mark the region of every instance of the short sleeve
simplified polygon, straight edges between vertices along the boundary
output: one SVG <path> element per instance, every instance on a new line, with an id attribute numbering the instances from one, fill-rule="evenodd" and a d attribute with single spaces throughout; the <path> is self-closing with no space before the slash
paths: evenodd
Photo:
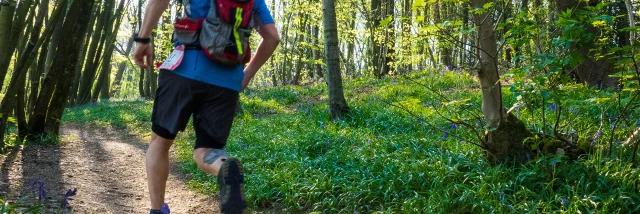
<path id="1" fill-rule="evenodd" d="M 266 4 L 265 0 L 255 0 L 254 3 L 254 9 L 255 17 L 254 15 L 255 28 L 258 28 L 263 25 L 276 23 L 275 22 L 270 11 Z"/>

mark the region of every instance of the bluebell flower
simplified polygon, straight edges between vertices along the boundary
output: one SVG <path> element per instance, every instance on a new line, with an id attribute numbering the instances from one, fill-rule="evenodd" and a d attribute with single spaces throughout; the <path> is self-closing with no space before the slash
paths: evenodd
<path id="1" fill-rule="evenodd" d="M 68 205 L 70 200 L 74 200 L 70 197 L 73 196 L 77 195 L 76 194 L 77 189 L 74 188 L 73 190 L 69 189 L 66 193 L 63 200 L 61 208 L 66 208 Z"/>
<path id="2" fill-rule="evenodd" d="M 528 161 L 531 159 L 531 155 L 528 153 L 526 153 L 527 162 Z"/>
<path id="3" fill-rule="evenodd" d="M 499 199 L 503 199 L 503 192 L 500 192 L 499 195 Z"/>
<path id="4" fill-rule="evenodd" d="M 616 87 L 616 90 L 619 91 L 622 89 L 622 85 L 620 84 L 619 83 Z"/>
<path id="5" fill-rule="evenodd" d="M 32 193 L 38 192 L 38 200 L 43 201 L 46 199 L 46 191 L 44 187 L 44 182 L 36 180 L 34 180 L 29 183 Z"/>
<path id="6" fill-rule="evenodd" d="M 164 203 L 160 210 L 161 210 L 163 214 L 170 214 L 170 210 L 168 204 Z"/>
<path id="7" fill-rule="evenodd" d="M 556 160 L 553 160 L 551 164 L 551 165 L 555 167 L 557 163 Z"/>
<path id="8" fill-rule="evenodd" d="M 615 119 L 614 115 L 612 114 L 610 114 L 609 119 L 610 121 L 614 121 Z"/>
<path id="9" fill-rule="evenodd" d="M 330 143 L 329 141 L 326 141 L 325 144 L 327 147 L 331 144 Z"/>
<path id="10" fill-rule="evenodd" d="M 569 200 L 565 199 L 567 198 L 562 198 L 561 202 L 561 206 L 562 205 L 568 204 Z"/>
<path id="11" fill-rule="evenodd" d="M 445 131 L 443 136 L 443 140 L 447 140 L 448 136 L 449 136 L 449 132 L 447 131 Z"/>
<path id="12" fill-rule="evenodd" d="M 601 134 L 601 129 L 598 129 L 596 134 L 594 138 L 596 139 L 600 138 Z"/>
<path id="13" fill-rule="evenodd" d="M 519 107 L 518 105 L 514 107 L 514 109 L 515 111 L 519 111 L 520 109 L 520 105 Z"/>
<path id="14" fill-rule="evenodd" d="M 456 123 L 452 123 L 451 128 L 455 130 L 456 128 L 457 130 L 458 126 Z"/>
<path id="15" fill-rule="evenodd" d="M 553 111 L 556 111 L 557 107 L 556 104 L 551 104 L 549 108 Z"/>

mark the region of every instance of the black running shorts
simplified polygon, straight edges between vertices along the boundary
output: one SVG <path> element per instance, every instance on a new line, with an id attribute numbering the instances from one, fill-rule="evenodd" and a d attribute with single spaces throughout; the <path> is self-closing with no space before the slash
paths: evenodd
<path id="1" fill-rule="evenodd" d="M 154 103 L 152 117 L 152 131 L 161 137 L 168 139 L 174 139 L 179 131 L 184 131 L 189 119 L 193 114 L 193 123 L 196 135 L 195 148 L 207 148 L 222 149 L 226 144 L 234 118 L 239 97 L 239 92 L 233 90 L 212 85 L 180 76 L 170 71 L 165 70 L 161 70 L 159 74 L 159 82 Z"/>

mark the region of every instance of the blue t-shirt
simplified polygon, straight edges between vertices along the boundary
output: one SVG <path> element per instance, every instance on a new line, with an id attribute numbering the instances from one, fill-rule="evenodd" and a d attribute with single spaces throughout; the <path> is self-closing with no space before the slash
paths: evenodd
<path id="1" fill-rule="evenodd" d="M 216 63 L 210 59 L 200 50 L 185 50 L 182 62 L 173 72 L 178 75 L 191 79 L 217 86 L 226 88 L 237 91 L 241 90 L 242 83 L 244 76 L 244 65 L 231 66 L 227 66 Z M 190 8 L 184 8 L 188 10 L 187 15 L 191 18 L 205 18 L 210 8 L 211 0 L 189 0 Z M 261 25 L 275 23 L 264 0 L 254 0 L 254 12 L 259 20 L 256 24 L 256 28 Z"/>

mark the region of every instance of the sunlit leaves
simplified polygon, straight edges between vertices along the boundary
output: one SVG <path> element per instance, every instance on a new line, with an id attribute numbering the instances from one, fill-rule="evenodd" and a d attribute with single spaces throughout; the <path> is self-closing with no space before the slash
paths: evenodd
<path id="1" fill-rule="evenodd" d="M 380 21 L 380 23 L 379 27 L 385 27 L 390 24 L 393 20 L 393 16 L 389 15 L 388 17 Z"/>

